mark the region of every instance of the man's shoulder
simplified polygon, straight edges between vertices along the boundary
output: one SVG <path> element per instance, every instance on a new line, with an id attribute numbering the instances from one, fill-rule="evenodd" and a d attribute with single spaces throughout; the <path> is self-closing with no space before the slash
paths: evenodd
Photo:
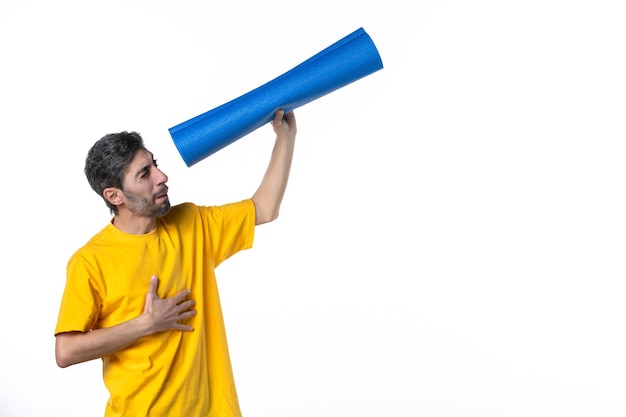
<path id="1" fill-rule="evenodd" d="M 190 202 L 186 202 L 175 205 L 173 205 L 167 214 L 160 218 L 166 222 L 170 222 L 195 216 L 203 209 L 203 207 Z"/>
<path id="2" fill-rule="evenodd" d="M 91 237 L 77 249 L 75 251 L 71 256 L 68 263 L 83 262 L 87 262 L 94 254 L 103 252 L 103 248 L 107 246 L 107 242 L 110 238 L 109 228 L 112 226 L 108 223 L 107 225 Z"/>
<path id="3" fill-rule="evenodd" d="M 201 206 L 191 202 L 186 202 L 175 205 L 173 205 L 170 210 L 166 216 L 166 217 L 172 214 L 189 211 L 197 211 Z"/>
<path id="4" fill-rule="evenodd" d="M 170 210 L 163 218 L 177 217 L 183 214 L 196 213 L 209 212 L 215 210 L 221 210 L 228 209 L 232 207 L 242 207 L 252 201 L 248 199 L 242 201 L 234 202 L 221 205 L 201 205 L 191 202 L 186 202 L 182 203 L 172 206 Z"/>
<path id="5" fill-rule="evenodd" d="M 110 235 L 110 229 L 113 225 L 109 222 L 108 224 L 93 235 L 76 251 L 79 252 L 92 247 L 96 247 L 102 245 L 104 241 L 108 239 Z"/>
<path id="6" fill-rule="evenodd" d="M 254 213 L 254 206 L 251 199 L 247 199 L 241 201 L 219 205 L 212 205 L 206 206 L 188 202 L 183 203 L 172 206 L 169 212 L 164 216 L 160 218 L 163 224 L 179 224 L 182 222 L 194 222 L 196 219 L 219 218 L 223 216 L 227 213 L 238 216 L 244 213 Z"/>

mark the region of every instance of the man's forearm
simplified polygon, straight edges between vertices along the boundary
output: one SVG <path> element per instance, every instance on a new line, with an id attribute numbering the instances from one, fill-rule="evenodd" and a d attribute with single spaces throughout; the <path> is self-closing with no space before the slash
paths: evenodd
<path id="1" fill-rule="evenodd" d="M 150 333 L 149 328 L 145 320 L 139 317 L 109 328 L 96 329 L 88 332 L 71 332 L 61 333 L 56 336 L 56 343 L 55 350 L 57 365 L 63 368 L 79 363 L 103 357 L 123 349 Z"/>
<path id="2" fill-rule="evenodd" d="M 282 109 L 276 112 L 272 125 L 277 136 L 268 168 L 258 189 L 252 197 L 256 211 L 256 225 L 273 221 L 277 218 L 287 184 L 291 167 L 293 156 L 297 130 L 295 116 L 292 112 L 285 114 Z"/>
<path id="3" fill-rule="evenodd" d="M 252 198 L 257 212 L 256 221 L 256 225 L 274 221 L 278 215 L 279 210 L 286 188 L 292 163 L 294 148 L 294 139 L 280 138 L 275 143 L 270 162 L 262 182 Z"/>

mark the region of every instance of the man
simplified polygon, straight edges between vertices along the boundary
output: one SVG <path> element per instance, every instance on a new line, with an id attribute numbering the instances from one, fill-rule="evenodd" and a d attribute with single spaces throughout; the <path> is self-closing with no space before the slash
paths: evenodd
<path id="1" fill-rule="evenodd" d="M 289 176 L 297 129 L 294 114 L 278 110 L 272 122 L 276 138 L 269 165 L 258 189 L 250 199 L 217 207 L 205 207 L 187 203 L 170 207 L 166 175 L 159 168 L 138 134 L 125 132 L 106 135 L 91 147 L 86 160 L 85 173 L 92 188 L 103 198 L 113 215 L 112 221 L 71 257 L 67 267 L 67 280 L 55 332 L 57 365 L 64 367 L 99 358 L 103 359 L 103 379 L 110 394 L 104 416 L 160 417 L 241 416 L 231 366 L 214 270 L 221 262 L 237 252 L 252 247 L 255 225 L 271 222 L 277 218 Z"/>

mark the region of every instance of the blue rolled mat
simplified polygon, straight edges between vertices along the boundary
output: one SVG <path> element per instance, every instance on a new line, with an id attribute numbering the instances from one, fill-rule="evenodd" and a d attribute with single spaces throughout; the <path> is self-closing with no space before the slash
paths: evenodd
<path id="1" fill-rule="evenodd" d="M 353 32 L 277 78 L 235 99 L 175 126 L 168 130 L 181 156 L 188 168 L 272 120 L 276 110 L 284 109 L 286 113 L 383 68 L 382 60 L 372 40 L 362 27 Z"/>

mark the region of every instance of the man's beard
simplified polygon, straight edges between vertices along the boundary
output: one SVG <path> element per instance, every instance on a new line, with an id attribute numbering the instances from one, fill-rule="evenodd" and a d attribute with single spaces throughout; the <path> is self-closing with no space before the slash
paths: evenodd
<path id="1" fill-rule="evenodd" d="M 127 198 L 131 204 L 129 208 L 136 215 L 147 217 L 155 217 L 162 216 L 168 213 L 171 207 L 170 201 L 168 197 L 161 205 L 157 205 L 155 201 L 158 193 L 152 196 L 152 201 L 149 201 L 148 198 L 144 198 L 140 199 L 137 195 L 127 191 L 123 191 L 123 193 Z"/>

